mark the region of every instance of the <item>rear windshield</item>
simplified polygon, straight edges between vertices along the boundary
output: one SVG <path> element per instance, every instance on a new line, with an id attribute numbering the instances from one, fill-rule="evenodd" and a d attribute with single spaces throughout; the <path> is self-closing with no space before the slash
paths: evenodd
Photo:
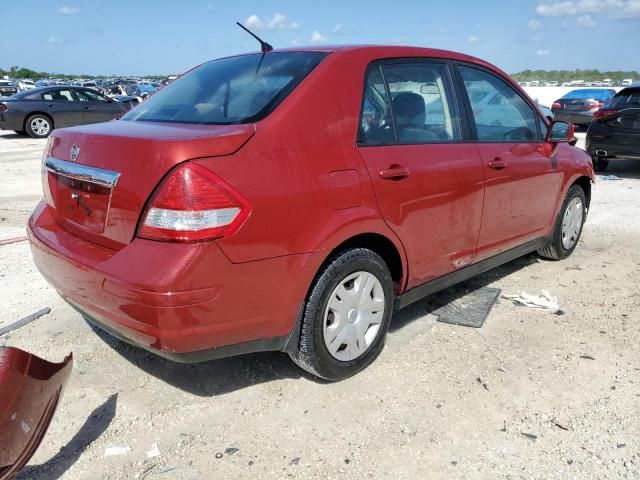
<path id="1" fill-rule="evenodd" d="M 602 90 L 585 89 L 581 90 L 575 90 L 570 92 L 566 94 L 561 98 L 565 99 L 587 99 L 608 100 L 612 96 L 611 92 L 607 90 Z"/>
<path id="2" fill-rule="evenodd" d="M 636 107 L 640 106 L 640 88 L 636 89 L 626 89 L 619 92 L 614 98 L 611 103 L 611 106 L 618 107 L 623 107 L 627 106 L 632 107 Z"/>
<path id="3" fill-rule="evenodd" d="M 254 122 L 266 117 L 318 64 L 327 54 L 323 52 L 286 52 L 282 53 L 254 54 L 211 61 L 182 76 L 159 91 L 122 118 L 123 120 L 204 124 L 234 124 Z"/>

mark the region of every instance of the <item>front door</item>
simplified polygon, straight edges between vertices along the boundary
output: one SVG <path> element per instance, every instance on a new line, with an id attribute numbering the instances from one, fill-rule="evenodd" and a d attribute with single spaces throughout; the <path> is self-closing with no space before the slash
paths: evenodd
<path id="1" fill-rule="evenodd" d="M 119 111 L 117 103 L 110 103 L 107 98 L 94 91 L 87 89 L 78 89 L 76 92 L 83 107 L 83 115 L 84 123 L 95 123 L 108 121 L 113 119 Z"/>
<path id="2" fill-rule="evenodd" d="M 544 143 L 546 124 L 536 109 L 505 81 L 492 73 L 474 66 L 459 65 L 458 68 L 472 113 L 472 129 L 476 138 L 476 146 L 482 158 L 486 180 L 483 217 L 478 246 L 478 261 L 487 258 L 519 245 L 546 235 L 555 213 L 555 207 L 562 181 L 562 174 L 555 156 L 550 154 Z"/>
<path id="3" fill-rule="evenodd" d="M 476 146 L 462 144 L 462 122 L 453 92 L 449 68 L 445 62 L 421 59 L 388 61 L 372 64 L 367 72 L 359 138 L 359 151 L 367 167 L 373 182 L 378 203 L 385 220 L 399 237 L 406 251 L 409 267 L 408 275 L 410 288 L 472 263 L 475 256 L 482 215 L 484 177 L 482 164 Z"/>

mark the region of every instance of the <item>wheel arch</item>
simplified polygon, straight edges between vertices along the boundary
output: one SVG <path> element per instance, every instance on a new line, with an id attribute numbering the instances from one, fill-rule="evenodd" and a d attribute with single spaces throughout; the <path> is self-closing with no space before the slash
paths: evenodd
<path id="1" fill-rule="evenodd" d="M 390 239 L 386 236 L 375 232 L 359 233 L 346 239 L 329 251 L 320 269 L 327 263 L 337 254 L 342 251 L 355 248 L 366 248 L 371 250 L 380 255 L 387 265 L 389 269 L 396 288 L 396 292 L 400 294 L 406 282 L 407 272 L 407 268 L 405 260 L 398 246 Z"/>
<path id="2" fill-rule="evenodd" d="M 586 204 L 587 210 L 588 210 L 590 206 L 591 198 L 591 190 L 592 186 L 591 183 L 591 179 L 587 176 L 580 176 L 572 182 L 569 186 L 569 188 L 574 185 L 580 186 L 583 190 L 585 194 L 587 206 Z"/>

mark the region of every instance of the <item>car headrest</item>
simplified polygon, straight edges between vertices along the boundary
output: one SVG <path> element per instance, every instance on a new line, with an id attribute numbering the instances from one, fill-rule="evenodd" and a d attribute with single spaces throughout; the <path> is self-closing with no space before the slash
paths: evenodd
<path id="1" fill-rule="evenodd" d="M 393 111 L 396 116 L 413 117 L 425 113 L 425 104 L 423 98 L 418 94 L 411 92 L 399 92 L 393 99 Z"/>

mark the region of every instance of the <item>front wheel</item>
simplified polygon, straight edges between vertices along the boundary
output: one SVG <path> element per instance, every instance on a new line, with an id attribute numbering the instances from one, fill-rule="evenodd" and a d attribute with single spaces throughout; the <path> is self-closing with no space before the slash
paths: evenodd
<path id="1" fill-rule="evenodd" d="M 583 189 L 578 185 L 573 185 L 568 191 L 557 219 L 549 242 L 546 246 L 538 250 L 538 254 L 543 257 L 554 260 L 559 260 L 568 257 L 575 249 L 579 240 L 586 217 L 586 197 Z"/>
<path id="2" fill-rule="evenodd" d="M 355 248 L 340 253 L 329 260 L 316 279 L 306 303 L 303 317 L 298 351 L 290 355 L 293 361 L 302 368 L 314 375 L 330 381 L 338 381 L 352 376 L 372 363 L 382 350 L 392 314 L 394 297 L 393 279 L 384 260 L 373 251 L 362 248 Z"/>

